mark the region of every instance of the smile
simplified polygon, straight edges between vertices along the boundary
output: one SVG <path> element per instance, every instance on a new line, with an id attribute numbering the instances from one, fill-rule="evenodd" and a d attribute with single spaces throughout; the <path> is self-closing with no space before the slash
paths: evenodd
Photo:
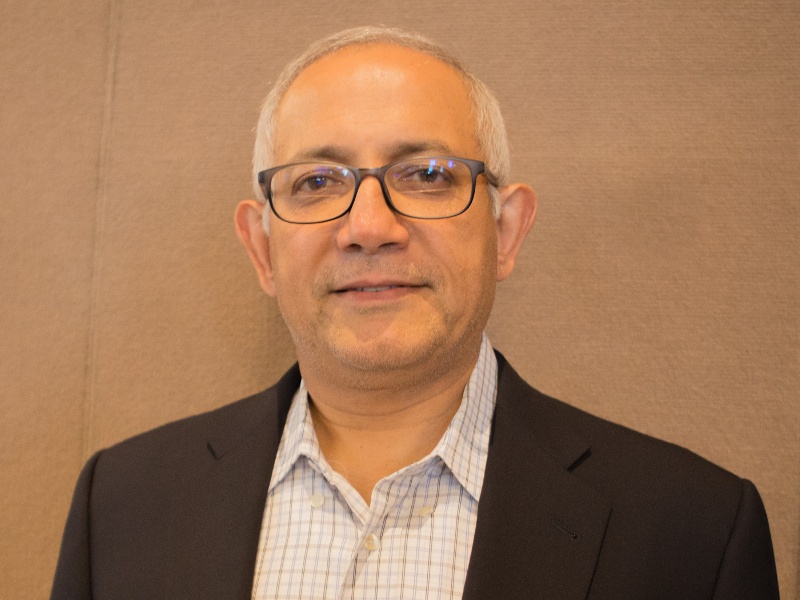
<path id="1" fill-rule="evenodd" d="M 376 294 L 392 292 L 408 291 L 427 286 L 422 282 L 398 279 L 393 279 L 378 277 L 364 277 L 358 279 L 339 283 L 338 285 L 332 286 L 330 291 L 337 294 L 354 293 L 372 293 Z"/>
<path id="2" fill-rule="evenodd" d="M 355 301 L 390 301 L 399 299 L 425 286 L 414 283 L 398 281 L 386 282 L 370 282 L 364 281 L 350 283 L 331 291 L 336 295 L 343 298 L 349 298 Z"/>
<path id="3" fill-rule="evenodd" d="M 384 291 L 398 287 L 402 286 L 387 285 L 385 286 L 363 287 L 353 288 L 353 291 L 366 292 L 379 292 Z M 407 287 L 406 285 L 402 287 Z"/>

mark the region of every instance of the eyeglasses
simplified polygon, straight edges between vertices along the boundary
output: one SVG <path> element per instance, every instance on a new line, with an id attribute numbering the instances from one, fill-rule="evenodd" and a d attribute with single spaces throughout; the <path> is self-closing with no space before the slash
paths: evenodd
<path id="1" fill-rule="evenodd" d="M 454 157 L 418 157 L 395 162 L 376 168 L 359 168 L 328 162 L 294 163 L 275 167 L 258 173 L 258 182 L 275 215 L 283 221 L 298 224 L 320 223 L 340 218 L 351 210 L 361 183 L 367 177 L 372 176 L 378 178 L 386 202 L 390 209 L 404 216 L 420 219 L 441 219 L 456 216 L 467 210 L 473 201 L 477 178 L 482 172 L 492 186 L 496 184 L 481 161 Z"/>

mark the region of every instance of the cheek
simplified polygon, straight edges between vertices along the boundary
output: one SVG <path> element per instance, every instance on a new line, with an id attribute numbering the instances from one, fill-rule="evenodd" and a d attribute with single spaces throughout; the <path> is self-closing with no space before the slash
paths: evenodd
<path id="1" fill-rule="evenodd" d="M 307 287 L 307 280 L 309 276 L 309 246 L 301 240 L 301 236 L 274 232 L 270 238 L 270 251 L 274 282 L 279 302 L 291 309 L 291 303 L 285 300 L 296 296 Z"/>
<path id="2" fill-rule="evenodd" d="M 479 286 L 477 302 L 484 307 L 483 312 L 490 309 L 494 299 L 497 282 L 497 245 L 496 232 L 493 226 L 480 232 L 481 237 L 479 237 L 481 247 L 477 251 L 475 273 L 476 282 L 475 285 Z"/>
<path id="3" fill-rule="evenodd" d="M 497 235 L 493 217 L 486 215 L 466 234 L 464 246 L 469 248 L 472 259 L 472 268 L 476 277 L 483 281 L 487 278 L 494 280 L 496 276 L 497 266 Z"/>
<path id="4" fill-rule="evenodd" d="M 454 280 L 454 288 L 451 292 L 454 301 L 466 305 L 484 302 L 487 297 L 490 301 L 493 296 L 497 270 L 497 246 L 494 228 L 482 227 L 474 227 L 462 230 L 456 242 L 449 245 L 447 252 L 450 256 L 453 267 L 451 275 Z"/>
<path id="5" fill-rule="evenodd" d="M 303 276 L 313 269 L 314 265 L 319 264 L 321 254 L 324 250 L 324 236 L 322 232 L 317 233 L 314 225 L 297 225 L 289 224 L 273 219 L 272 224 L 272 233 L 270 237 L 270 250 L 273 262 L 273 268 L 280 273 L 281 278 L 289 282 Z"/>

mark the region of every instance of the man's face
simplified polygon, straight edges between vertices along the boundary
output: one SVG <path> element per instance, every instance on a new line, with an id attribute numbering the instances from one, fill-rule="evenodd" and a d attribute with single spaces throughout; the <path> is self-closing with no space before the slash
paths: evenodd
<path id="1" fill-rule="evenodd" d="M 265 290 L 277 296 L 281 312 L 293 336 L 301 366 L 315 364 L 329 371 L 385 372 L 434 366 L 445 369 L 477 354 L 481 334 L 490 313 L 497 275 L 497 236 L 485 179 L 479 176 L 473 205 L 463 214 L 444 220 L 419 220 L 392 213 L 384 199 L 377 180 L 370 177 L 363 180 L 351 212 L 337 220 L 319 224 L 288 224 L 271 215 Z M 483 159 L 476 140 L 472 107 L 465 84 L 455 70 L 430 56 L 402 47 L 376 44 L 349 47 L 323 58 L 306 68 L 288 89 L 275 114 L 274 165 L 302 161 L 329 160 L 357 167 L 376 167 L 410 156 L 445 155 Z"/>

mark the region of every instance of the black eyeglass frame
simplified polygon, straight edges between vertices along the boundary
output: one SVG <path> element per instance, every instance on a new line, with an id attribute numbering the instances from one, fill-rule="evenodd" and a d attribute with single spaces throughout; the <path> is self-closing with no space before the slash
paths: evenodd
<path id="1" fill-rule="evenodd" d="M 315 162 L 311 161 L 305 161 L 281 165 L 258 172 L 257 177 L 259 185 L 273 213 L 282 221 L 294 224 L 315 224 L 329 222 L 340 218 L 349 213 L 353 206 L 361 183 L 365 178 L 371 176 L 379 180 L 385 202 L 393 212 L 409 218 L 428 220 L 436 220 L 455 217 L 468 210 L 474 199 L 478 175 L 484 174 L 489 185 L 497 188 L 497 183 L 494 177 L 486 168 L 484 162 L 472 159 L 452 156 L 422 156 L 418 160 L 456 160 L 467 165 L 471 174 L 471 190 L 469 202 L 459 211 L 450 215 L 430 217 L 423 217 L 408 214 L 398 209 L 392 201 L 385 180 L 385 175 L 387 171 L 396 165 L 415 160 L 415 157 L 405 158 L 380 167 L 370 168 L 359 168 L 339 163 L 324 161 Z M 355 180 L 352 198 L 346 209 L 336 216 L 318 221 L 292 221 L 281 216 L 274 206 L 271 190 L 271 182 L 274 175 L 285 168 L 302 164 L 313 164 L 328 165 L 350 170 L 354 175 Z"/>

